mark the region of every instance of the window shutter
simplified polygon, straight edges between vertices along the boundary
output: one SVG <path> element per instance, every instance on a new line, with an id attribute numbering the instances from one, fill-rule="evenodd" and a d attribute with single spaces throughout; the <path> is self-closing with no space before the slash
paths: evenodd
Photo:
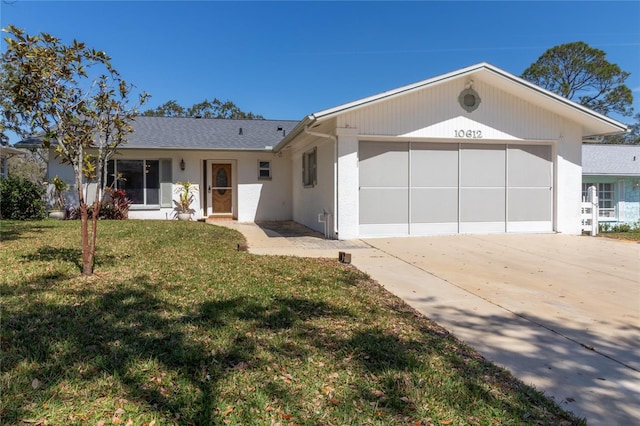
<path id="1" fill-rule="evenodd" d="M 161 207 L 172 207 L 172 159 L 160 159 L 160 178 L 161 200 Z"/>

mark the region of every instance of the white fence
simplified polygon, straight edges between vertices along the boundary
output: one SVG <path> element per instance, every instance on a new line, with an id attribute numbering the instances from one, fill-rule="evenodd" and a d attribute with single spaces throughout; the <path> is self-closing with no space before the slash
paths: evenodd
<path id="1" fill-rule="evenodd" d="M 599 218 L 598 206 L 597 188 L 591 185 L 588 189 L 588 194 L 587 201 L 582 202 L 581 217 L 581 227 L 583 232 L 589 232 L 591 236 L 596 236 L 598 233 L 598 216 Z"/>

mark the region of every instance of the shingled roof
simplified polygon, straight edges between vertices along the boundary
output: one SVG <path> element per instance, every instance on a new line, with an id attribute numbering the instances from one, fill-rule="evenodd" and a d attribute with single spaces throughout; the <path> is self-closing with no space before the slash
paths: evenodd
<path id="1" fill-rule="evenodd" d="M 138 116 L 133 123 L 134 132 L 128 136 L 128 143 L 123 145 L 118 149 L 194 149 L 217 150 L 270 150 L 275 146 L 297 125 L 299 121 L 280 120 L 211 119 L 207 118 L 164 117 Z M 15 144 L 24 147 L 40 144 L 40 139 L 31 137 Z"/>
<path id="2" fill-rule="evenodd" d="M 133 125 L 135 132 L 128 137 L 129 143 L 122 148 L 168 148 L 191 149 L 244 150 L 269 150 L 280 142 L 287 133 L 295 127 L 298 121 L 270 120 L 242 120 L 174 117 L 154 117 L 140 116 L 135 119 Z"/>
<path id="3" fill-rule="evenodd" d="M 583 159 L 582 163 L 583 175 L 598 176 L 606 175 L 609 176 L 640 176 L 640 145 L 619 145 L 597 144 L 583 144 L 582 149 Z"/>

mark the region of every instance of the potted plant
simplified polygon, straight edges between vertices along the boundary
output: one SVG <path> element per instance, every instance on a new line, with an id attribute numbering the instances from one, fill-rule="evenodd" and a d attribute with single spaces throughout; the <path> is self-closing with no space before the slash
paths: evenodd
<path id="1" fill-rule="evenodd" d="M 196 211 L 190 207 L 195 198 L 195 194 L 198 190 L 195 184 L 188 181 L 186 182 L 177 182 L 175 192 L 179 196 L 178 200 L 173 200 L 175 207 L 174 209 L 179 220 L 191 220 L 191 217 Z"/>
<path id="2" fill-rule="evenodd" d="M 52 208 L 49 213 L 49 217 L 62 220 L 66 218 L 66 203 L 64 195 L 64 191 L 68 189 L 68 185 L 57 175 L 53 179 L 52 204 Z"/>

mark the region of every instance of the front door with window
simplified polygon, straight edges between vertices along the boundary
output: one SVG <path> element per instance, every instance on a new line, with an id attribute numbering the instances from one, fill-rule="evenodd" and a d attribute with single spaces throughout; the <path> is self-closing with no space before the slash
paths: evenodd
<path id="1" fill-rule="evenodd" d="M 231 164 L 214 163 L 212 166 L 212 183 L 211 187 L 212 201 L 212 206 L 213 214 L 232 214 L 232 169 Z"/>

